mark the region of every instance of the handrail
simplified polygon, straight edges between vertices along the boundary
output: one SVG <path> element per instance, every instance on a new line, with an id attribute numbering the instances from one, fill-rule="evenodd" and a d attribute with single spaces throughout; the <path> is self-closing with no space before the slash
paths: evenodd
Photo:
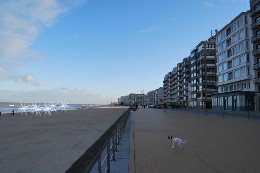
<path id="1" fill-rule="evenodd" d="M 122 132 L 122 128 L 126 123 L 128 119 L 130 113 L 130 109 L 128 109 L 119 117 L 115 123 L 111 125 L 109 129 L 89 148 L 87 150 L 79 159 L 75 161 L 72 165 L 66 172 L 67 173 L 86 173 L 90 172 L 92 168 L 99 159 L 101 155 L 103 150 L 108 146 L 110 150 L 110 140 L 113 138 L 114 141 L 114 134 L 116 138 L 116 144 L 118 141 L 118 135 L 122 135 L 117 133 L 118 131 Z"/>

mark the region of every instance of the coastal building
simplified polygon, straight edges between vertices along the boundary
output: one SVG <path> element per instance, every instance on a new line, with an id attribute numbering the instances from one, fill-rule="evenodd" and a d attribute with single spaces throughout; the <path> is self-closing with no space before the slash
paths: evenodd
<path id="1" fill-rule="evenodd" d="M 176 67 L 172 68 L 174 69 L 166 75 L 165 76 L 163 83 L 164 83 L 163 87 L 164 95 L 164 103 L 166 103 L 171 106 L 176 107 L 176 106 L 187 107 L 188 105 L 188 85 L 190 82 L 190 63 L 188 58 L 184 58 L 182 62 L 178 63 Z"/>
<path id="2" fill-rule="evenodd" d="M 208 40 L 202 41 L 196 46 L 196 58 L 197 84 L 198 87 L 196 92 L 197 102 L 200 105 L 196 105 L 204 109 L 213 107 L 212 106 L 212 100 L 211 98 L 212 94 L 217 92 L 216 83 L 217 79 L 216 74 L 216 40 L 214 36 L 211 36 Z"/>
<path id="3" fill-rule="evenodd" d="M 157 105 L 161 105 L 163 102 L 163 87 L 161 87 L 155 90 L 155 104 Z"/>
<path id="4" fill-rule="evenodd" d="M 212 102 L 211 95 L 217 92 L 216 83 L 217 79 L 216 74 L 216 40 L 214 36 L 211 36 L 208 40 L 202 41 L 192 50 L 190 56 L 189 55 L 190 64 L 191 82 L 189 86 L 191 91 L 190 92 L 190 106 L 193 107 L 201 108 L 202 109 L 211 108 Z"/>
<path id="5" fill-rule="evenodd" d="M 190 94 L 190 98 L 189 107 L 197 107 L 197 96 L 199 96 L 199 94 L 197 94 L 198 90 L 199 90 L 197 78 L 197 50 L 195 47 L 191 52 L 189 59 L 190 59 L 190 73 L 191 77 L 190 90 L 189 89 Z"/>
<path id="6" fill-rule="evenodd" d="M 155 90 L 148 92 L 147 95 L 148 101 L 148 105 L 155 105 Z"/>
<path id="7" fill-rule="evenodd" d="M 251 41 L 253 45 L 253 68 L 255 77 L 253 80 L 253 85 L 255 85 L 255 109 L 256 111 L 260 111 L 260 0 L 250 0 L 250 13 L 252 24 L 251 23 L 252 36 Z"/>
<path id="8" fill-rule="evenodd" d="M 171 101 L 171 80 L 172 72 L 169 72 L 169 73 L 165 75 L 163 82 L 163 102 L 166 103 L 170 103 Z"/>
<path id="9" fill-rule="evenodd" d="M 252 55 L 253 45 L 250 39 L 252 37 L 252 33 L 250 28 L 251 24 L 251 20 L 249 11 L 245 12 L 242 12 L 229 23 L 216 33 L 216 44 L 217 48 L 216 52 L 217 60 L 217 72 L 218 80 L 217 84 L 218 90 L 218 94 L 214 94 L 212 98 L 213 102 L 213 108 L 220 108 L 226 110 L 237 110 L 241 111 L 248 110 L 254 110 L 255 106 L 254 100 L 255 90 L 255 86 L 253 82 L 253 78 L 255 77 L 255 73 L 253 70 L 254 57 Z"/>
<path id="10" fill-rule="evenodd" d="M 177 100 L 180 106 L 183 107 L 188 107 L 188 85 L 190 82 L 190 63 L 189 58 L 184 58 L 182 62 L 177 64 Z"/>
<path id="11" fill-rule="evenodd" d="M 178 88 L 177 84 L 178 82 L 178 78 L 177 67 L 175 67 L 174 69 L 173 67 L 171 78 L 170 97 L 170 104 L 173 105 L 177 105 L 178 103 Z"/>
<path id="12" fill-rule="evenodd" d="M 131 106 L 136 104 L 141 105 L 147 105 L 147 98 L 146 94 L 136 94 L 132 93 L 126 96 L 122 96 L 117 100 L 119 100 L 119 104 L 124 105 L 126 105 Z"/>
<path id="13" fill-rule="evenodd" d="M 148 104 L 149 105 L 161 105 L 163 102 L 163 87 L 161 87 L 157 89 L 149 92 L 147 94 L 148 102 L 147 100 Z"/>

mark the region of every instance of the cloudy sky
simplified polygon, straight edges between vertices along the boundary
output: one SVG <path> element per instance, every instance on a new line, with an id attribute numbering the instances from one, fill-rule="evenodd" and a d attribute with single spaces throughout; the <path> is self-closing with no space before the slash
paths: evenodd
<path id="1" fill-rule="evenodd" d="M 190 51 L 201 41 L 209 38 L 211 30 L 220 29 L 241 12 L 249 10 L 249 0 L 193 0 L 189 1 L 169 0 L 131 0 L 125 1 L 115 0 L 0 0 L 0 101 L 25 102 L 46 102 L 61 101 L 69 103 L 89 103 L 104 104 L 116 101 L 118 97 L 132 93 L 139 93 L 143 90 L 147 92 L 158 88 L 163 85 L 163 78 L 176 64 L 189 55 Z"/>

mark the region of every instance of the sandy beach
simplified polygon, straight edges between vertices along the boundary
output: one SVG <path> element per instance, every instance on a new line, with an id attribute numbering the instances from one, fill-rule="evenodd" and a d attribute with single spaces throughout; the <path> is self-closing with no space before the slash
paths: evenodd
<path id="1" fill-rule="evenodd" d="M 0 173 L 31 172 L 43 173 L 50 172 L 64 172 L 109 128 L 123 113 L 128 108 L 92 108 L 73 111 L 54 112 L 51 116 L 47 115 L 38 116 L 32 115 L 22 115 L 18 114 L 14 116 L 9 116 L 5 115 L 0 117 Z"/>
<path id="2" fill-rule="evenodd" d="M 245 118 L 230 117 L 228 118 L 221 118 L 211 115 L 199 115 L 193 112 L 186 112 L 171 110 L 164 112 L 158 109 L 139 109 L 132 113 L 132 122 L 130 162 L 129 172 L 132 173 L 184 173 L 245 173 L 245 172 L 256 173 L 260 172 L 260 164 L 260 120 L 249 120 Z M 173 135 L 173 137 L 179 137 L 187 140 L 182 149 L 177 148 L 173 149 L 167 137 L 169 135 Z"/>

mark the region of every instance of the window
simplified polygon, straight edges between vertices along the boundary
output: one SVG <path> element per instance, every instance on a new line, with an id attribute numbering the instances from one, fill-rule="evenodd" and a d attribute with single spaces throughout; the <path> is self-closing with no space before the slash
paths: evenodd
<path id="1" fill-rule="evenodd" d="M 260 50 L 260 44 L 257 44 L 256 46 L 256 50 Z"/>
<path id="2" fill-rule="evenodd" d="M 228 57 L 232 56 L 230 48 L 227 52 L 227 57 Z"/>
<path id="3" fill-rule="evenodd" d="M 231 34 L 231 27 L 230 27 L 226 30 L 226 34 L 227 36 Z M 260 19 L 259 18 L 259 20 L 260 20 Z"/>
<path id="4" fill-rule="evenodd" d="M 225 42 L 227 42 L 226 45 L 228 48 L 231 44 L 231 38 L 230 38 Z"/>
<path id="5" fill-rule="evenodd" d="M 250 89 L 250 82 L 248 82 L 247 85 L 247 89 Z"/>
<path id="6" fill-rule="evenodd" d="M 229 87 L 229 91 L 233 91 L 233 85 L 230 85 Z"/>
<path id="7" fill-rule="evenodd" d="M 255 5 L 254 8 L 255 10 L 259 10 L 260 8 L 260 3 L 259 3 Z"/>
<path id="8" fill-rule="evenodd" d="M 256 22 L 260 21 L 260 16 L 256 18 L 255 21 Z"/>

